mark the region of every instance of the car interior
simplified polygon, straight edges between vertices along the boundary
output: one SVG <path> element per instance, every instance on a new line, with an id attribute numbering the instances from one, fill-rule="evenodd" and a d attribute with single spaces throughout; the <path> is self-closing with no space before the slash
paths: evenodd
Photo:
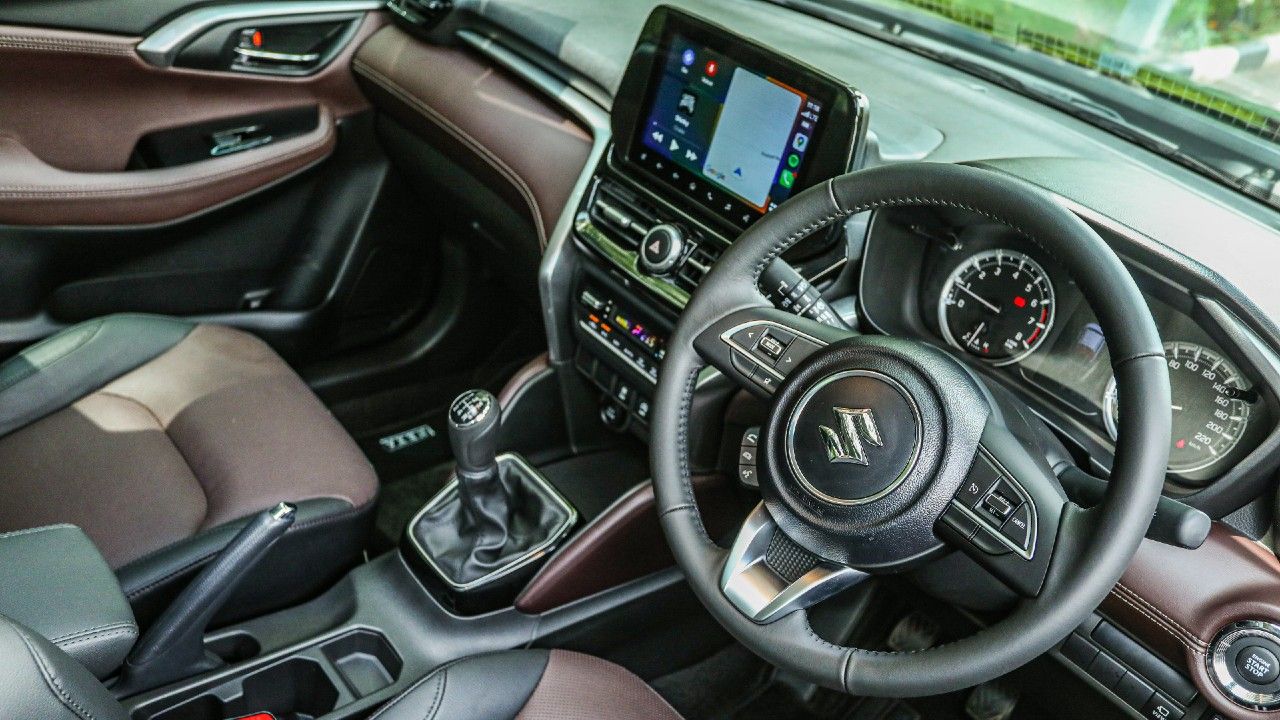
<path id="1" fill-rule="evenodd" d="M 1223 24 L 1176 1 L 909 0 L 8 0 L 0 13 L 0 716 L 23 720 L 1002 720 L 1051 719 L 1254 720 L 1280 716 L 1280 575 L 1275 522 L 1280 446 L 1280 93 L 1279 8 L 1231 1 Z M 1216 76 L 1195 63 L 1230 56 L 1235 65 Z M 1104 40 L 1087 23 L 1119 7 Z"/>

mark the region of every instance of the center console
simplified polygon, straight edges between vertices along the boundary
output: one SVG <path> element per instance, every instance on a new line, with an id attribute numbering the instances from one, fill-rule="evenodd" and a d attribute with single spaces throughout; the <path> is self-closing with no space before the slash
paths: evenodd
<path id="1" fill-rule="evenodd" d="M 611 120 L 614 143 L 593 173 L 590 188 L 575 215 L 573 238 L 587 258 L 575 285 L 576 367 L 602 392 L 601 420 L 615 430 L 631 429 L 643 437 L 668 335 L 678 315 L 704 276 L 736 236 L 788 198 L 858 165 L 865 135 L 866 99 L 850 86 L 719 27 L 671 8 L 660 7 L 652 14 L 641 35 L 618 91 Z M 839 322 L 811 285 L 783 263 L 775 263 L 761 282 L 767 294 L 780 306 L 828 322 Z"/>

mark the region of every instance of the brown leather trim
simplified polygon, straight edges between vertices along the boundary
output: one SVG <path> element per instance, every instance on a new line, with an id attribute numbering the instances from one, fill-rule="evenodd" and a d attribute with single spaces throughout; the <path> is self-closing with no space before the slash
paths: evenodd
<path id="1" fill-rule="evenodd" d="M 645 481 L 626 493 L 577 534 L 545 564 L 515 600 L 515 606 L 521 613 L 538 614 L 671 566 L 675 563 L 657 517 L 652 482 Z M 693 477 L 697 499 L 710 533 L 714 537 L 727 531 L 741 518 L 734 511 L 736 504 L 731 494 L 727 479 L 719 475 Z"/>
<path id="2" fill-rule="evenodd" d="M 195 214 L 261 188 L 319 162 L 332 152 L 337 138 L 329 110 L 321 108 L 318 127 L 307 134 L 236 154 L 170 168 L 114 172 L 75 172 L 56 169 L 37 157 L 15 137 L 0 134 L 0 223 L 35 225 L 104 225 L 157 223 Z"/>
<path id="3" fill-rule="evenodd" d="M 1209 645 L 1222 628 L 1235 621 L 1250 619 L 1280 622 L 1280 561 L 1270 549 L 1216 522 L 1203 546 L 1195 550 L 1187 550 L 1147 540 L 1142 543 L 1129 568 L 1100 608 L 1106 615 L 1175 665 L 1188 669 L 1201 692 L 1221 712 L 1230 717 L 1244 719 L 1275 717 L 1275 713 L 1258 713 L 1236 706 L 1212 684 L 1204 663 Z"/>
<path id="4" fill-rule="evenodd" d="M 680 715 L 652 688 L 626 669 L 597 657 L 554 648 L 550 653 L 541 678 L 514 720 L 598 720 L 606 717 L 612 720 L 681 720 Z"/>
<path id="5" fill-rule="evenodd" d="M 21 26 L 0 26 L 0 133 L 15 139 L 43 163 L 67 172 L 122 172 L 138 139 L 152 131 L 270 110 L 315 105 L 326 108 L 333 118 L 342 118 L 368 108 L 368 102 L 353 79 L 349 64 L 361 42 L 388 22 L 384 12 L 367 15 L 353 40 L 333 62 L 312 77 L 288 78 L 170 68 L 158 68 L 143 61 L 134 50 L 139 38 Z M 0 178 L 8 178 L 7 168 L 0 164 Z"/>
<path id="6" fill-rule="evenodd" d="M 423 137 L 501 194 L 514 209 L 528 213 L 542 247 L 566 205 L 574 184 L 584 167 L 592 144 L 589 132 L 546 97 L 464 49 L 431 45 L 416 39 L 394 26 L 387 26 L 365 42 L 356 55 L 352 66 L 377 106 Z"/>
<path id="7" fill-rule="evenodd" d="M 550 369 L 548 354 L 544 352 L 531 360 L 519 369 L 507 382 L 499 393 L 498 398 L 499 405 L 505 409 L 527 385 Z"/>

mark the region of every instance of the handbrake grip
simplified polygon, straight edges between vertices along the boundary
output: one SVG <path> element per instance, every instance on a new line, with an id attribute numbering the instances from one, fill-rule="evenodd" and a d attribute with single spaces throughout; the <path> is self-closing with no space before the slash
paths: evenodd
<path id="1" fill-rule="evenodd" d="M 203 639 L 208 624 L 236 589 L 246 573 L 254 567 L 293 523 L 296 516 L 296 505 L 282 502 L 272 508 L 261 512 L 248 523 L 174 600 L 147 631 L 126 659 L 118 682 L 112 689 L 117 697 L 127 697 L 219 666 L 222 662 L 205 651 Z"/>

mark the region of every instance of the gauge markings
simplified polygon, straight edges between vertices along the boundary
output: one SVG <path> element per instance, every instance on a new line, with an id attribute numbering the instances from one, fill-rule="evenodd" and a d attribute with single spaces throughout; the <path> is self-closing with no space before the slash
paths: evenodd
<path id="1" fill-rule="evenodd" d="M 1238 370 L 1216 351 L 1190 342 L 1169 342 L 1164 345 L 1174 403 L 1169 471 L 1184 474 L 1210 470 L 1230 455 L 1247 429 L 1250 413 L 1250 404 L 1258 397 L 1255 392 L 1240 388 L 1243 380 Z M 1119 401 L 1116 383 L 1113 376 L 1104 397 L 1104 418 L 1108 432 L 1114 440 L 1118 437 Z"/>
<path id="2" fill-rule="evenodd" d="M 938 319 L 943 336 L 953 347 L 1001 365 L 1017 362 L 1036 350 L 1052 327 L 1054 315 L 1054 288 L 1044 269 L 1026 254 L 1008 249 L 994 249 L 976 253 L 959 264 L 945 281 L 938 305 Z"/>

